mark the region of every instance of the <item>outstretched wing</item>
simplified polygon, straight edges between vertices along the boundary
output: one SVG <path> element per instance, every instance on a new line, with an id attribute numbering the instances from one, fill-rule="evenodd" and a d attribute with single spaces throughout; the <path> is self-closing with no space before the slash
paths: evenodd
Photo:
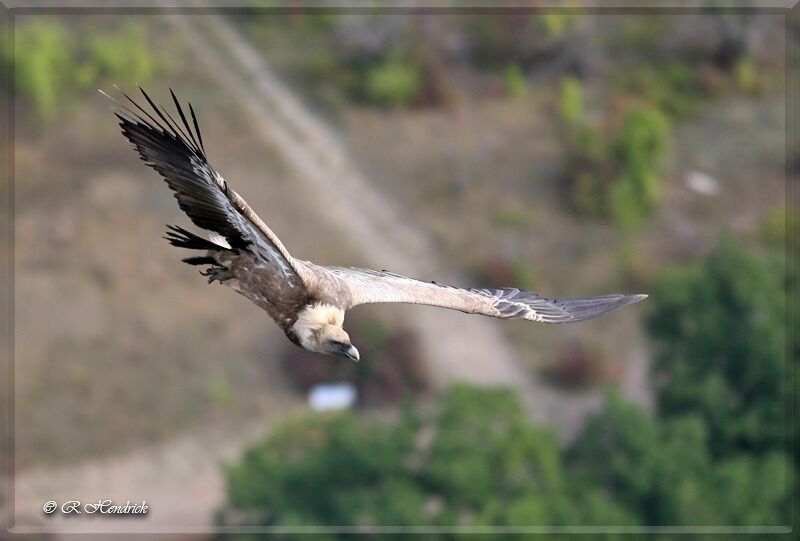
<path id="1" fill-rule="evenodd" d="M 208 163 L 195 113 L 189 102 L 189 110 L 193 125 L 190 125 L 174 93 L 170 91 L 181 123 L 178 123 L 163 106 L 159 108 L 140 87 L 141 92 L 151 109 L 147 111 L 122 91 L 131 107 L 111 98 L 122 108 L 114 113 L 119 119 L 122 132 L 137 150 L 142 160 L 157 171 L 172 189 L 180 207 L 198 227 L 222 234 L 233 249 L 248 250 L 273 266 L 287 280 L 301 280 L 300 265 L 289 253 L 278 238 L 247 204 Z"/>
<path id="2" fill-rule="evenodd" d="M 564 299 L 546 298 L 536 293 L 515 288 L 483 289 L 465 289 L 421 281 L 388 272 L 354 268 L 324 267 L 338 280 L 339 284 L 345 291 L 344 298 L 348 299 L 347 308 L 362 304 L 387 302 L 429 305 L 500 318 L 519 318 L 537 322 L 556 323 L 586 320 L 644 299 L 647 295 L 623 295 L 617 294 L 583 298 Z"/>

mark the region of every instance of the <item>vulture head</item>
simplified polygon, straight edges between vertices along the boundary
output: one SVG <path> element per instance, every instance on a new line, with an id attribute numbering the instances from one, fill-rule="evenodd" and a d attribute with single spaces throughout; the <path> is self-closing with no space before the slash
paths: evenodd
<path id="1" fill-rule="evenodd" d="M 300 344 L 303 348 L 314 352 L 342 357 L 358 362 L 360 357 L 358 350 L 352 345 L 348 333 L 343 329 L 344 313 L 340 308 L 331 305 L 321 304 L 315 304 L 307 307 L 299 313 L 297 320 L 292 328 Z"/>

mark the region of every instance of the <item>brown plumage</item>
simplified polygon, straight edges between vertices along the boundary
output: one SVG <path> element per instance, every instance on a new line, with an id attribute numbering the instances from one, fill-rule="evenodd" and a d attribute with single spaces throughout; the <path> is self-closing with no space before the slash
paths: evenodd
<path id="1" fill-rule="evenodd" d="M 177 98 L 171 92 L 179 122 L 140 89 L 150 109 L 145 109 L 123 92 L 128 105 L 113 100 L 122 108 L 116 112 L 123 134 L 134 146 L 142 159 L 162 176 L 174 193 L 180 207 L 196 226 L 213 232 L 208 240 L 177 226 L 171 226 L 165 237 L 175 247 L 205 251 L 204 255 L 183 259 L 190 265 L 210 265 L 203 273 L 210 283 L 216 280 L 231 287 L 265 310 L 295 344 L 309 350 L 358 360 L 359 356 L 342 326 L 346 310 L 361 304 L 385 302 L 423 304 L 500 318 L 519 318 L 537 322 L 556 323 L 585 320 L 643 299 L 646 295 L 615 295 L 570 299 L 555 299 L 517 288 L 465 289 L 421 281 L 388 272 L 354 268 L 326 267 L 293 258 L 280 240 L 249 206 L 208 163 L 194 108 L 189 104 L 190 124 Z"/>

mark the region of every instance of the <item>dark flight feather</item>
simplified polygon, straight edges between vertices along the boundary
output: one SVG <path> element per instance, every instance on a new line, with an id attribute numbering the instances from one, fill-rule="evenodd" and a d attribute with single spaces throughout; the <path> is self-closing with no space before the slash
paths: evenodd
<path id="1" fill-rule="evenodd" d="M 214 243 L 178 226 L 168 225 L 169 230 L 164 237 L 171 245 L 182 248 L 200 250 L 224 250 L 227 249 Z"/>
<path id="2" fill-rule="evenodd" d="M 197 227 L 220 233 L 234 251 L 248 251 L 294 286 L 303 286 L 300 273 L 306 269 L 292 258 L 279 239 L 213 167 L 208 163 L 196 114 L 189 103 L 190 122 L 174 91 L 170 92 L 177 113 L 175 117 L 159 105 L 140 87 L 141 94 L 149 106 L 149 112 L 124 92 L 120 91 L 131 107 L 111 98 L 122 109 L 115 112 L 124 135 L 134 146 L 143 161 L 157 171 L 173 191 L 180 207 Z M 183 246 L 187 242 L 178 240 Z"/>
<path id="3" fill-rule="evenodd" d="M 213 257 L 207 256 L 201 256 L 197 257 L 190 257 L 182 259 L 182 261 L 190 265 L 198 266 L 201 265 L 206 265 L 219 266 L 219 264 Z"/>
<path id="4" fill-rule="evenodd" d="M 181 108 L 178 114 L 183 124 L 182 130 L 175 119 L 165 111 L 161 110 L 144 90 L 140 89 L 147 102 L 151 105 L 154 115 L 147 112 L 126 94 L 122 93 L 142 114 L 129 110 L 117 113 L 123 133 L 134 145 L 143 160 L 159 172 L 173 190 L 181 208 L 196 225 L 204 229 L 215 231 L 223 235 L 234 248 L 245 249 L 256 240 L 258 233 L 232 205 L 225 192 L 226 185 L 219 175 L 208 163 L 204 152 L 199 142 L 199 128 L 196 135 Z"/>
<path id="5" fill-rule="evenodd" d="M 205 151 L 201 133 L 199 129 L 199 125 L 193 108 L 191 102 L 188 102 L 190 112 L 195 130 L 199 143 L 200 148 L 205 156 Z"/>

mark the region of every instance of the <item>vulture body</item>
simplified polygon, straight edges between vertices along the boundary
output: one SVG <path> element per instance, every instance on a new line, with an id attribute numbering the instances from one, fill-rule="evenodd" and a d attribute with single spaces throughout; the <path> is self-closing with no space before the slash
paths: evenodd
<path id="1" fill-rule="evenodd" d="M 466 289 L 421 281 L 384 271 L 339 267 L 327 267 L 293 258 L 276 235 L 208 162 L 194 109 L 188 104 L 189 119 L 175 95 L 171 92 L 177 118 L 158 105 L 142 90 L 146 105 L 141 106 L 123 92 L 127 105 L 114 100 L 120 107 L 116 113 L 123 134 L 134 146 L 142 160 L 158 172 L 173 191 L 180 207 L 195 225 L 212 233 L 206 239 L 178 226 L 169 226 L 165 238 L 174 246 L 204 253 L 183 259 L 188 264 L 206 266 L 201 273 L 208 277 L 208 282 L 218 281 L 233 288 L 268 313 L 294 344 L 311 351 L 359 360 L 359 353 L 342 327 L 346 310 L 361 304 L 387 302 L 429 305 L 500 318 L 519 318 L 537 322 L 556 323 L 586 320 L 644 299 L 646 295 L 612 295 L 567 299 L 546 298 L 536 293 L 516 288 Z"/>

